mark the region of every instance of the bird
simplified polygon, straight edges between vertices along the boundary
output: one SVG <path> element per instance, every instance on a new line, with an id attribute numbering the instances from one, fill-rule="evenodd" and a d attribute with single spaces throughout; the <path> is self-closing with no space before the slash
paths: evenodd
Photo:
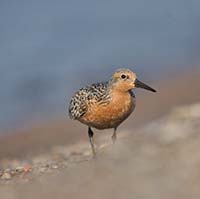
<path id="1" fill-rule="evenodd" d="M 120 68 L 114 72 L 109 80 L 104 82 L 94 83 L 91 85 L 83 87 L 77 91 L 75 93 L 70 100 L 68 112 L 71 119 L 76 120 L 88 126 L 88 135 L 93 155 L 96 156 L 95 146 L 93 137 L 94 133 L 92 129 L 93 128 L 101 130 L 108 129 L 114 129 L 112 136 L 113 143 L 115 143 L 117 136 L 117 129 L 121 123 L 127 119 L 134 110 L 136 105 L 136 99 L 135 95 L 133 91 L 136 88 L 142 88 L 148 90 L 152 92 L 156 92 L 156 90 L 139 80 L 136 75 L 132 70 L 125 68 Z"/>

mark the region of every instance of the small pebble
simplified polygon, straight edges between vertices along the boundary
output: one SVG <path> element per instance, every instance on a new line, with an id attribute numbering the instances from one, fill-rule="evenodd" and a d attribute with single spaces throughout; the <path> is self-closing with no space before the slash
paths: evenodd
<path id="1" fill-rule="evenodd" d="M 5 172 L 1 177 L 2 180 L 10 180 L 11 178 L 11 174 L 7 172 Z"/>
<path id="2" fill-rule="evenodd" d="M 24 168 L 21 166 L 17 166 L 19 167 L 16 167 L 15 171 L 18 173 L 20 173 L 24 171 Z"/>
<path id="3" fill-rule="evenodd" d="M 26 173 L 32 170 L 32 166 L 28 164 L 25 164 L 23 167 L 23 171 Z"/>
<path id="4" fill-rule="evenodd" d="M 52 165 L 53 170 L 54 169 L 58 169 L 58 165 Z"/>

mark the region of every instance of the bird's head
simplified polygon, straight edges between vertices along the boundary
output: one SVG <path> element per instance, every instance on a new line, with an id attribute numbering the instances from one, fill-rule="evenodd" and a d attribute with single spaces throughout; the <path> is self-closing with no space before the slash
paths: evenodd
<path id="1" fill-rule="evenodd" d="M 117 90 L 122 92 L 126 92 L 132 89 L 137 88 L 141 88 L 154 92 L 156 92 L 157 91 L 144 83 L 138 80 L 137 77 L 135 73 L 128 69 L 123 68 L 121 69 L 117 69 L 119 70 L 115 71 L 111 78 L 110 82 L 113 88 Z"/>

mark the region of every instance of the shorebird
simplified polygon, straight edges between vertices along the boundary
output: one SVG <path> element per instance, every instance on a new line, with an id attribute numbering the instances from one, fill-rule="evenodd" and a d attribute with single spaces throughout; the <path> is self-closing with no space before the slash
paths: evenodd
<path id="1" fill-rule="evenodd" d="M 94 156 L 96 153 L 94 144 L 92 127 L 100 130 L 105 129 L 113 128 L 114 130 L 112 137 L 113 144 L 116 140 L 117 136 L 116 132 L 118 127 L 122 122 L 128 118 L 130 114 L 134 111 L 136 103 L 135 96 L 133 89 L 139 87 L 150 91 L 155 92 L 157 91 L 144 83 L 138 80 L 135 73 L 128 69 L 124 68 L 115 71 L 108 82 L 95 83 L 90 86 L 84 87 L 77 91 L 71 99 L 69 107 L 69 115 L 71 119 L 77 120 L 84 124 L 88 125 L 88 134 L 93 154 Z"/>

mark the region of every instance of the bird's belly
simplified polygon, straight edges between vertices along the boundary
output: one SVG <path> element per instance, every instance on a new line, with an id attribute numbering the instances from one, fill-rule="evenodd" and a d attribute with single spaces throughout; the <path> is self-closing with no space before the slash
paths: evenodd
<path id="1" fill-rule="evenodd" d="M 120 125 L 133 111 L 135 107 L 135 103 L 134 98 L 130 97 L 129 96 L 128 100 L 120 100 L 116 102 L 117 101 L 110 102 L 110 103 L 106 105 L 98 104 L 91 105 L 88 110 L 86 114 L 81 118 L 80 119 L 81 122 L 95 128 L 100 129 L 114 128 Z"/>

